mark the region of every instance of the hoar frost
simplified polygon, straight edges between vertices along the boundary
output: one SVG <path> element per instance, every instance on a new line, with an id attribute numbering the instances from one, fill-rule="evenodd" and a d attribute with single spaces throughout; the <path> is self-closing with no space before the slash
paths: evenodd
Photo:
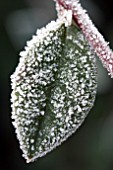
<path id="1" fill-rule="evenodd" d="M 15 72 L 11 77 L 12 85 L 13 90 L 11 95 L 12 109 L 12 113 L 13 125 L 15 126 L 18 139 L 20 143 L 20 147 L 23 151 L 23 155 L 28 162 L 34 161 L 36 158 L 41 157 L 55 148 L 68 138 L 71 134 L 75 132 L 77 128 L 81 125 L 84 120 L 92 107 L 95 99 L 96 91 L 96 70 L 95 57 L 86 40 L 80 31 L 75 26 L 71 25 L 69 20 L 68 25 L 67 22 L 66 16 L 65 19 L 53 21 L 44 28 L 37 31 L 37 35 L 35 35 L 31 41 L 27 42 L 27 46 L 25 47 L 25 51 L 21 52 L 21 57 L 18 65 Z"/>

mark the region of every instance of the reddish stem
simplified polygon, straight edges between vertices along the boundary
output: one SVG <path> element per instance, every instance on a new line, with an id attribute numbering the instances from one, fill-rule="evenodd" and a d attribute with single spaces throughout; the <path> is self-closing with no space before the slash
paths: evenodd
<path id="1" fill-rule="evenodd" d="M 87 39 L 89 43 L 94 50 L 97 55 L 101 60 L 103 64 L 104 68 L 105 66 L 109 72 L 109 73 L 113 79 L 113 52 L 108 45 L 108 44 L 104 39 L 102 35 L 100 34 L 98 30 L 94 25 L 90 19 L 86 12 L 82 7 L 79 2 L 79 0 L 56 0 L 57 3 L 65 9 L 68 10 L 72 10 L 73 15 L 73 19 L 75 22 L 79 27 L 80 28 Z"/>

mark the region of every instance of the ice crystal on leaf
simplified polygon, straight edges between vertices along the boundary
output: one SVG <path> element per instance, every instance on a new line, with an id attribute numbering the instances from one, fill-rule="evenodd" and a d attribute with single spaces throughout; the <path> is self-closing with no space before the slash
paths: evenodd
<path id="1" fill-rule="evenodd" d="M 65 13 L 62 18 L 57 19 L 57 22 L 53 21 L 44 28 L 37 30 L 37 34 L 33 36 L 32 40 L 28 41 L 24 51 L 20 53 L 21 57 L 18 65 L 14 73 L 11 77 L 12 85 L 13 90 L 11 95 L 12 109 L 12 113 L 13 125 L 15 126 L 18 139 L 20 143 L 20 148 L 22 149 L 24 158 L 29 162 L 33 161 L 37 158 L 43 156 L 58 146 L 76 131 L 76 130 L 82 123 L 86 117 L 92 107 L 94 103 L 96 92 L 96 75 L 97 77 L 95 58 L 94 54 L 87 41 L 79 29 L 75 25 L 71 24 L 71 12 L 68 10 L 70 17 L 66 17 Z"/>

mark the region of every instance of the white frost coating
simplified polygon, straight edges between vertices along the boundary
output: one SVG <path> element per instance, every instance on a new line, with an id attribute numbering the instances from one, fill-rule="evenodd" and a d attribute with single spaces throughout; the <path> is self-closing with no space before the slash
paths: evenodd
<path id="1" fill-rule="evenodd" d="M 73 16 L 79 26 L 87 39 L 88 40 L 90 44 L 93 48 L 95 52 L 102 62 L 104 67 L 108 70 L 109 74 L 113 79 L 113 52 L 108 45 L 109 43 L 105 41 L 103 37 L 99 32 L 98 30 L 94 25 L 90 19 L 87 13 L 86 14 L 86 10 L 84 10 L 79 2 L 79 0 L 56 0 L 56 2 L 60 4 L 59 6 L 59 10 L 57 7 L 58 12 L 59 11 L 61 10 L 61 4 L 66 10 L 71 9 L 73 13 Z"/>
<path id="2" fill-rule="evenodd" d="M 71 16 L 67 20 L 64 16 L 64 19 L 59 19 L 55 22 L 53 21 L 44 28 L 37 31 L 37 35 L 33 36 L 33 39 L 27 43 L 27 47 L 25 47 L 25 51 L 21 53 L 21 56 L 19 64 L 16 69 L 15 73 L 11 76 L 12 86 L 13 91 L 11 95 L 12 109 L 12 114 L 13 124 L 16 129 L 17 136 L 20 142 L 20 148 L 22 149 L 24 158 L 29 162 L 33 161 L 37 158 L 43 156 L 58 146 L 77 130 L 77 129 L 82 123 L 87 115 L 89 111 L 92 107 L 95 99 L 96 89 L 96 73 L 94 53 L 90 52 L 89 46 L 83 35 L 77 30 L 75 26 L 65 27 L 66 20 L 70 21 Z"/>

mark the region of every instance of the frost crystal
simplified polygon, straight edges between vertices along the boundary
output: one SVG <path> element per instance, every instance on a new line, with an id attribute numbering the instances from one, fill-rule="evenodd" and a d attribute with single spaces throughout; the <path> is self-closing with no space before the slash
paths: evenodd
<path id="1" fill-rule="evenodd" d="M 86 40 L 80 31 L 73 25 L 66 27 L 64 21 L 59 19 L 55 22 L 53 21 L 44 28 L 37 30 L 37 35 L 33 36 L 33 39 L 27 43 L 27 47 L 25 47 L 25 51 L 20 53 L 21 56 L 19 64 L 15 72 L 11 77 L 13 91 L 11 96 L 12 108 L 12 114 L 13 124 L 16 129 L 17 136 L 20 142 L 20 147 L 23 151 L 23 155 L 28 162 L 34 161 L 36 158 L 41 157 L 55 148 L 68 138 L 72 134 L 76 131 L 77 128 L 81 125 L 88 113 L 92 107 L 95 99 L 96 89 L 96 73 L 95 58 Z"/>
<path id="2" fill-rule="evenodd" d="M 94 25 L 90 19 L 86 12 L 87 11 L 83 9 L 79 2 L 79 0 L 56 0 L 56 1 L 59 5 L 59 9 L 57 6 L 57 10 L 60 11 L 62 5 L 62 12 L 64 7 L 65 9 L 70 10 L 72 10 L 73 16 L 73 18 L 78 25 L 81 29 L 87 39 L 97 55 L 101 60 L 103 64 L 103 66 L 107 68 L 108 71 L 112 78 L 113 78 L 113 52 L 108 45 L 109 43 L 105 41 L 103 37 L 99 32 L 98 30 Z"/>

